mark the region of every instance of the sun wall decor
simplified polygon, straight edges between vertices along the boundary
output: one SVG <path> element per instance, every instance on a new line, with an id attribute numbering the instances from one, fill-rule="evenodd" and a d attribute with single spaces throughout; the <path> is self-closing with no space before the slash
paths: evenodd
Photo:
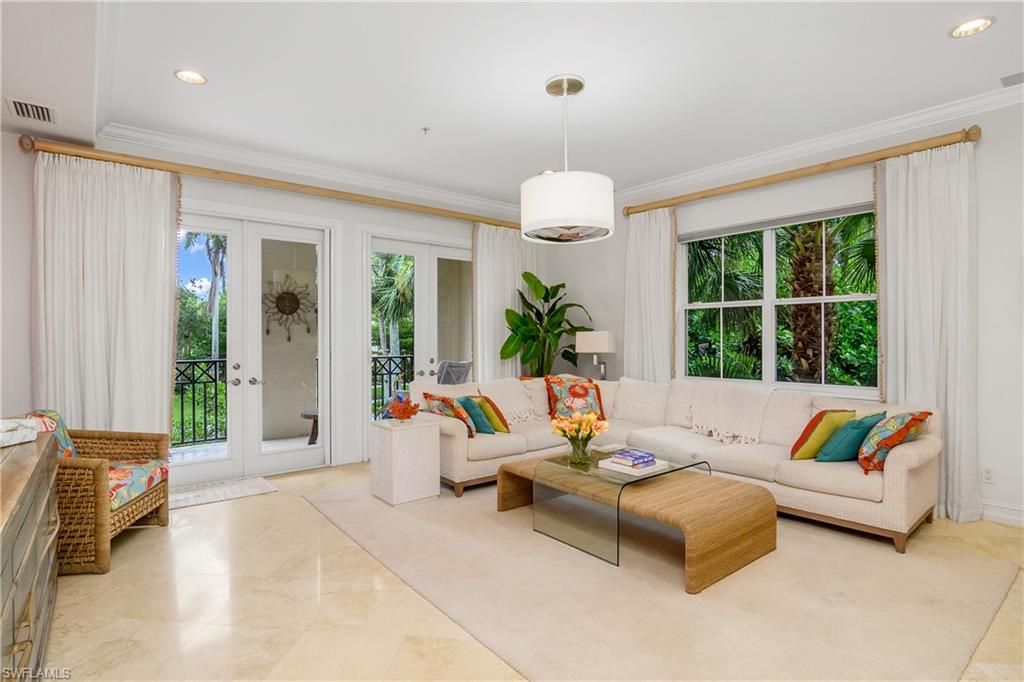
<path id="1" fill-rule="evenodd" d="M 291 328 L 297 324 L 304 325 L 308 334 L 312 332 L 311 320 L 316 314 L 316 306 L 309 284 L 300 285 L 287 273 L 281 280 L 268 281 L 267 291 L 262 296 L 265 321 L 265 333 L 269 336 L 271 332 L 271 322 L 275 322 L 285 329 L 288 342 L 292 341 Z"/>

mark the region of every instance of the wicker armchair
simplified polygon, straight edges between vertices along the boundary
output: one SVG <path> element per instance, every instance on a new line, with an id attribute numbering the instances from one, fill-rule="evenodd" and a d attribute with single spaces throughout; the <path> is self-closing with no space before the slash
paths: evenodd
<path id="1" fill-rule="evenodd" d="M 60 523 L 57 552 L 60 574 L 89 573 L 107 573 L 110 569 L 110 550 L 112 538 L 131 525 L 168 525 L 168 481 L 163 481 L 115 510 L 110 509 L 110 486 L 108 468 L 110 460 L 149 459 L 169 459 L 169 436 L 165 434 L 77 430 L 68 430 L 80 456 L 60 459 L 57 476 L 57 500 Z"/>

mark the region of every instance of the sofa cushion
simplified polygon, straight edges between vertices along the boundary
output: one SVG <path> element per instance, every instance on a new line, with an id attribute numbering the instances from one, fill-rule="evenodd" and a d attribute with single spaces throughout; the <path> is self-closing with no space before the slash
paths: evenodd
<path id="1" fill-rule="evenodd" d="M 488 396 L 498 407 L 510 425 L 537 419 L 543 417 L 547 414 L 546 410 L 538 412 L 525 384 L 530 382 L 524 382 L 514 378 L 509 378 L 479 384 L 479 394 Z M 544 386 L 543 379 L 530 381 L 540 381 L 540 386 Z"/>
<path id="2" fill-rule="evenodd" d="M 78 457 L 77 449 L 69 435 L 68 430 L 61 414 L 55 410 L 43 409 L 37 409 L 18 418 L 32 421 L 36 432 L 52 432 L 57 443 L 57 457 Z"/>
<path id="3" fill-rule="evenodd" d="M 804 392 L 787 390 L 775 390 L 769 399 L 763 414 L 759 438 L 759 442 L 790 446 L 795 442 L 816 410 L 830 409 L 821 406 L 812 412 L 812 394 Z M 837 406 L 831 409 L 845 409 Z"/>
<path id="4" fill-rule="evenodd" d="M 131 459 L 127 460 L 111 460 L 108 467 L 110 509 L 113 511 L 127 504 L 163 481 L 168 480 L 168 462 L 164 459 Z"/>
<path id="5" fill-rule="evenodd" d="M 519 434 L 510 433 L 508 434 L 495 434 L 491 435 L 479 434 L 474 438 L 468 441 L 468 451 L 467 458 L 471 461 L 477 461 L 493 459 L 510 455 L 521 454 L 527 452 L 527 442 L 525 437 Z"/>
<path id="6" fill-rule="evenodd" d="M 693 430 L 725 443 L 749 443 L 758 441 L 766 406 L 773 390 L 760 384 L 753 384 L 749 382 L 721 381 L 716 382 L 706 381 L 696 385 L 692 420 Z"/>
<path id="7" fill-rule="evenodd" d="M 611 418 L 614 413 L 614 407 L 616 396 L 618 392 L 618 382 L 605 380 L 594 380 L 599 387 L 601 392 L 601 401 L 606 420 Z"/>
<path id="8" fill-rule="evenodd" d="M 426 411 L 433 414 L 457 419 L 463 422 L 467 429 L 468 438 L 473 438 L 476 433 L 476 428 L 472 419 L 466 411 L 464 407 L 459 403 L 457 398 L 436 395 L 426 390 L 423 395 L 426 402 Z"/>
<path id="9" fill-rule="evenodd" d="M 692 380 L 678 379 L 671 382 L 666 404 L 665 424 L 679 426 L 686 428 L 692 428 L 692 415 L 697 386 L 698 382 Z"/>
<path id="10" fill-rule="evenodd" d="M 668 397 L 669 385 L 637 380 L 625 377 L 619 381 L 619 386 L 615 401 L 615 410 L 612 416 L 615 418 L 661 425 L 664 419 L 666 402 Z"/>
<path id="11" fill-rule="evenodd" d="M 699 449 L 694 455 L 693 459 L 709 461 L 713 471 L 721 472 L 768 481 L 774 481 L 776 467 L 780 462 L 789 461 L 790 449 L 785 446 L 767 443 L 750 443 L 748 444 L 730 444 L 717 447 Z"/>
<path id="12" fill-rule="evenodd" d="M 801 461 L 794 460 L 779 463 L 776 468 L 776 482 L 782 485 L 828 494 L 877 502 L 883 499 L 883 472 L 873 471 L 867 477 L 856 461 L 832 462 Z"/>
<path id="13" fill-rule="evenodd" d="M 605 413 L 602 403 L 600 388 L 596 383 L 589 380 L 580 378 L 550 375 L 545 377 L 549 400 L 550 410 L 549 414 L 552 419 L 559 418 L 569 418 L 575 413 L 587 414 L 592 413 L 596 414 L 600 420 L 605 420 Z"/>
<path id="14" fill-rule="evenodd" d="M 467 395 L 476 395 L 479 393 L 477 383 L 471 383 L 450 385 L 433 383 L 420 380 L 413 380 L 409 386 L 409 391 L 412 401 L 420 404 L 422 409 L 426 410 L 426 400 L 423 393 L 426 392 L 439 396 L 443 396 L 451 398 L 455 398 Z"/>
<path id="15" fill-rule="evenodd" d="M 822 410 L 813 416 L 791 448 L 791 458 L 796 460 L 815 459 L 818 453 L 833 434 L 846 423 L 854 418 L 856 412 L 849 410 Z"/>
<path id="16" fill-rule="evenodd" d="M 725 447 L 722 443 L 678 426 L 652 426 L 632 431 L 627 440 L 627 444 L 633 447 L 651 452 L 670 461 L 689 463 L 695 453 L 700 450 L 708 450 Z"/>
<path id="17" fill-rule="evenodd" d="M 885 418 L 886 412 L 881 412 L 848 421 L 839 428 L 822 446 L 815 458 L 818 462 L 835 462 L 856 460 L 862 443 L 873 427 Z"/>
<path id="18" fill-rule="evenodd" d="M 525 437 L 527 451 L 535 451 L 553 447 L 562 446 L 569 447 L 566 440 L 552 432 L 551 420 L 546 418 L 510 425 L 510 433 Z"/>
<path id="19" fill-rule="evenodd" d="M 932 414 L 927 411 L 919 411 L 890 416 L 874 426 L 865 438 L 858 453 L 858 460 L 865 473 L 875 470 L 883 470 L 886 458 L 891 449 L 903 443 L 912 441 L 924 432 L 923 427 L 924 423 Z"/>
<path id="20" fill-rule="evenodd" d="M 594 439 L 591 444 L 601 447 L 617 444 L 624 446 L 628 444 L 629 435 L 640 429 L 649 428 L 655 425 L 649 423 L 623 419 L 608 419 L 609 427 L 607 431 Z"/>
<path id="21" fill-rule="evenodd" d="M 858 417 L 884 411 L 891 415 L 926 410 L 933 412 L 930 418 L 922 425 L 923 429 L 922 433 L 927 433 L 941 437 L 943 425 L 940 414 L 928 405 L 918 405 L 883 403 L 877 401 L 837 398 L 829 396 L 816 396 L 814 402 L 816 407 L 821 405 L 820 410 L 835 407 L 842 409 L 852 409 L 858 412 Z"/>
<path id="22" fill-rule="evenodd" d="M 526 390 L 534 410 L 539 418 L 549 416 L 550 412 L 550 407 L 549 396 L 545 379 L 542 377 L 529 379 L 521 382 Z"/>

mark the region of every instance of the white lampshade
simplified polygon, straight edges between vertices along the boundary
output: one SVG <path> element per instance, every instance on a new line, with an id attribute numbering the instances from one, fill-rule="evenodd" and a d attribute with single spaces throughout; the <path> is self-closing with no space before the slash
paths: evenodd
<path id="1" fill-rule="evenodd" d="M 615 219 L 614 210 L 614 188 L 612 179 L 602 174 L 583 171 L 544 172 L 521 183 L 521 234 L 524 240 L 543 243 L 575 243 L 596 241 L 610 237 L 614 232 Z"/>
<path id="2" fill-rule="evenodd" d="M 578 332 L 575 336 L 576 352 L 582 354 L 612 353 L 616 352 L 616 339 L 614 333 L 610 331 L 591 331 L 589 332 Z"/>

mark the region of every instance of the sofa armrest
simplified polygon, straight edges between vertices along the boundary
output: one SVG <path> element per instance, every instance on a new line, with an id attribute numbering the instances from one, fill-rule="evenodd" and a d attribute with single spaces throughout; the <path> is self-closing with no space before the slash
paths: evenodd
<path id="1" fill-rule="evenodd" d="M 169 434 L 163 433 L 126 432 L 89 430 L 69 430 L 68 432 L 81 457 L 91 457 L 112 460 L 139 459 L 169 459 Z"/>
<path id="2" fill-rule="evenodd" d="M 74 457 L 59 459 L 56 480 L 56 495 L 59 518 L 57 550 L 61 573 L 102 572 L 109 570 L 109 546 L 111 522 L 109 487 L 108 459 L 89 457 Z"/>
<path id="3" fill-rule="evenodd" d="M 938 458 L 942 448 L 942 440 L 935 436 L 925 434 L 914 440 L 901 444 L 893 448 L 888 454 L 885 461 L 885 469 L 898 468 L 904 470 L 911 470 L 916 469 L 929 462 Z"/>
<path id="4" fill-rule="evenodd" d="M 466 424 L 454 417 L 450 417 L 431 413 L 417 413 L 412 419 L 418 422 L 430 422 L 437 423 L 442 436 L 448 436 L 457 437 L 459 436 L 468 437 Z"/>

